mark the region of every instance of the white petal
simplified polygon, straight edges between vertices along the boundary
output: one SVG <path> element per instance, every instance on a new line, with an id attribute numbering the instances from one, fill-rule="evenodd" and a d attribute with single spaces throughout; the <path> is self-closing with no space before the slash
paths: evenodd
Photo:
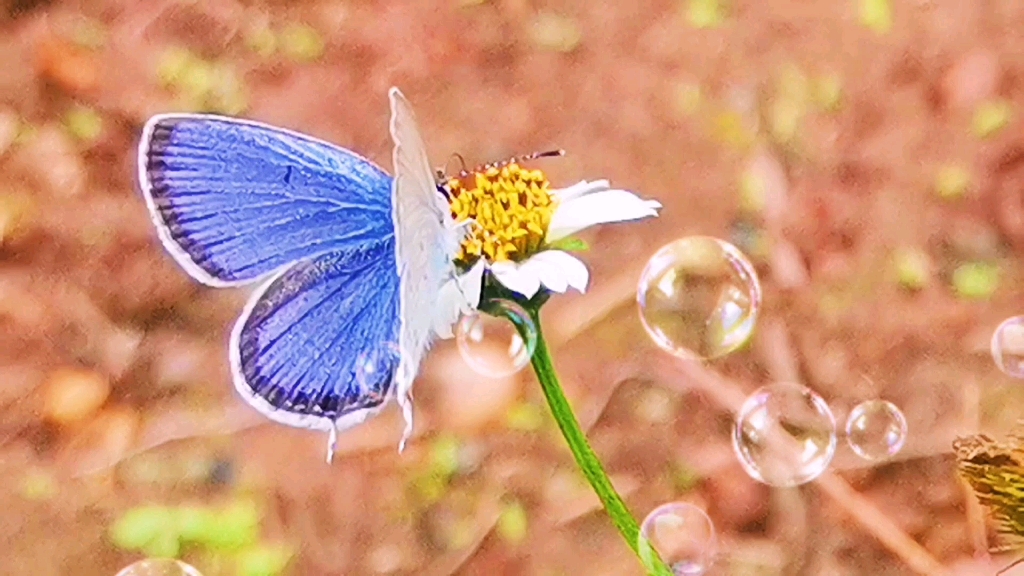
<path id="1" fill-rule="evenodd" d="M 532 298 L 540 288 L 540 281 L 536 274 L 511 262 L 500 262 L 492 264 L 490 268 L 493 275 L 506 287 L 528 298 Z"/>
<path id="2" fill-rule="evenodd" d="M 536 261 L 540 263 L 542 274 L 538 274 L 542 283 L 551 290 L 564 293 L 567 287 L 571 287 L 582 293 L 586 290 L 589 279 L 589 271 L 584 263 L 567 252 L 556 250 L 547 250 L 537 254 L 524 264 L 524 266 Z"/>
<path id="3" fill-rule="evenodd" d="M 468 272 L 458 278 L 458 282 L 464 297 L 464 301 L 467 307 L 463 311 L 467 313 L 476 310 L 479 304 L 481 294 L 483 278 L 483 274 L 486 268 L 486 261 L 481 257 Z"/>
<path id="4" fill-rule="evenodd" d="M 546 240 L 551 243 L 588 227 L 598 224 L 634 220 L 658 215 L 656 210 L 662 206 L 658 201 L 645 200 L 632 193 L 621 190 L 606 190 L 588 194 L 560 203 L 552 216 Z"/>
<path id="5" fill-rule="evenodd" d="M 607 190 L 609 189 L 609 180 L 601 180 L 590 182 L 584 180 L 573 185 L 563 189 L 557 189 L 552 191 L 552 195 L 562 202 L 592 193 Z"/>
<path id="6" fill-rule="evenodd" d="M 520 267 L 527 270 L 538 278 L 541 283 L 549 289 L 555 292 L 564 293 L 568 287 L 568 281 L 564 276 L 563 271 L 559 266 L 557 259 L 550 256 L 552 251 L 543 251 L 532 256 L 527 260 L 519 265 Z"/>
<path id="7" fill-rule="evenodd" d="M 439 292 L 435 310 L 433 310 L 432 329 L 437 336 L 443 339 L 454 337 L 452 327 L 458 320 L 463 309 L 464 299 L 456 279 L 450 279 L 444 284 Z"/>

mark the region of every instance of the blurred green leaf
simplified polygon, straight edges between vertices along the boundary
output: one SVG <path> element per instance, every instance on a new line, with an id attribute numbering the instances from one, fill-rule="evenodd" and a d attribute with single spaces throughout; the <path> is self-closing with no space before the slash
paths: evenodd
<path id="1" fill-rule="evenodd" d="M 534 431 L 540 429 L 544 423 L 544 410 L 539 406 L 535 404 L 527 402 L 520 402 L 510 407 L 506 415 L 505 421 L 507 426 L 513 430 L 530 431 Z"/>
<path id="2" fill-rule="evenodd" d="M 157 536 L 145 544 L 141 548 L 141 552 L 150 557 L 159 558 L 176 558 L 180 556 L 181 550 L 181 543 L 175 534 L 165 533 Z"/>
<path id="3" fill-rule="evenodd" d="M 187 49 L 180 47 L 169 47 L 161 53 L 158 61 L 157 70 L 157 75 L 160 82 L 166 87 L 173 86 L 179 84 L 186 70 L 197 58 Z"/>
<path id="4" fill-rule="evenodd" d="M 776 90 L 770 105 L 769 114 L 770 127 L 773 138 L 779 143 L 789 143 L 795 138 L 808 108 L 810 97 L 810 81 L 801 69 L 794 64 L 786 64 L 781 68 L 776 83 Z"/>
<path id="5" fill-rule="evenodd" d="M 97 140 L 103 132 L 103 118 L 94 110 L 90 108 L 82 106 L 77 106 L 65 112 L 64 121 L 65 128 L 73 137 L 82 142 L 91 143 Z"/>
<path id="6" fill-rule="evenodd" d="M 726 19 L 727 13 L 727 9 L 722 0 L 687 0 L 686 13 L 685 12 L 687 22 L 692 26 L 699 29 L 703 29 L 716 28 L 723 24 Z"/>
<path id="7" fill-rule="evenodd" d="M 462 445 L 461 441 L 455 436 L 450 434 L 441 434 L 435 438 L 431 444 L 430 453 L 430 469 L 437 474 L 444 476 L 450 476 L 454 474 L 459 470 L 460 462 L 460 452 Z"/>
<path id="8" fill-rule="evenodd" d="M 879 34 L 887 34 L 891 30 L 893 23 L 893 19 L 892 8 L 889 0 L 860 0 L 860 8 L 859 13 L 861 24 Z"/>
<path id="9" fill-rule="evenodd" d="M 180 537 L 183 541 L 193 543 L 203 543 L 207 538 L 207 534 L 218 529 L 218 517 L 210 508 L 198 506 L 183 506 L 175 509 L 176 521 Z"/>
<path id="10" fill-rule="evenodd" d="M 904 288 L 910 290 L 919 290 L 925 288 L 931 281 L 933 265 L 931 259 L 927 253 L 922 250 L 911 247 L 904 247 L 896 250 L 893 255 L 893 263 L 898 283 Z"/>
<path id="11" fill-rule="evenodd" d="M 814 83 L 814 98 L 818 106 L 823 110 L 829 112 L 836 112 L 841 108 L 842 100 L 842 80 L 836 75 L 827 75 L 818 78 Z"/>
<path id="12" fill-rule="evenodd" d="M 683 494 L 693 490 L 699 484 L 702 479 L 701 475 L 693 468 L 681 461 L 677 461 L 671 467 L 670 473 L 673 486 L 678 493 Z"/>
<path id="13" fill-rule="evenodd" d="M 496 526 L 496 532 L 501 539 L 511 544 L 518 544 L 525 540 L 528 532 L 528 520 L 526 510 L 519 501 L 514 501 L 506 503 L 500 514 Z"/>
<path id="14" fill-rule="evenodd" d="M 248 49 L 262 57 L 268 57 L 274 54 L 278 48 L 278 39 L 272 30 L 266 27 L 260 27 L 249 30 L 245 36 L 245 44 Z"/>
<path id="15" fill-rule="evenodd" d="M 294 551 L 289 547 L 282 545 L 272 545 L 262 544 L 241 551 L 236 558 L 238 576 L 277 576 L 283 572 L 294 555 Z"/>
<path id="16" fill-rule="evenodd" d="M 998 288 L 1000 277 L 1000 270 L 998 265 L 985 262 L 970 262 L 958 266 L 953 273 L 952 283 L 957 296 L 964 299 L 977 300 L 985 300 L 991 297 Z"/>
<path id="17" fill-rule="evenodd" d="M 566 237 L 549 244 L 550 248 L 570 252 L 580 252 L 589 250 L 589 245 L 582 239 L 575 237 Z"/>
<path id="18" fill-rule="evenodd" d="M 177 543 L 178 536 L 176 519 L 172 511 L 168 507 L 157 505 L 143 505 L 126 511 L 111 527 L 109 533 L 109 538 L 114 545 L 125 550 L 141 550 L 151 543 L 162 538 L 172 537 Z M 158 546 L 165 546 L 169 548 L 165 543 L 159 543 Z"/>
<path id="19" fill-rule="evenodd" d="M 211 521 L 212 529 L 206 530 L 202 537 L 201 543 L 214 550 L 227 551 L 238 550 L 257 542 L 260 520 L 260 512 L 255 502 L 248 500 L 238 500 L 215 512 L 215 518 Z"/>
<path id="20" fill-rule="evenodd" d="M 960 166 L 950 165 L 941 167 L 936 175 L 935 186 L 935 190 L 938 195 L 945 199 L 957 199 L 963 197 L 967 191 L 971 182 L 970 173 L 964 168 Z"/>
<path id="21" fill-rule="evenodd" d="M 739 186 L 740 193 L 739 206 L 740 210 L 748 213 L 755 214 L 760 213 L 764 208 L 766 202 L 765 193 L 765 185 L 763 179 L 759 177 L 753 171 L 748 169 L 741 175 Z"/>
<path id="22" fill-rule="evenodd" d="M 217 80 L 217 75 L 212 64 L 204 60 L 196 58 L 188 61 L 186 66 L 182 70 L 172 86 L 185 97 L 197 101 L 203 101 L 210 92 Z"/>
<path id="23" fill-rule="evenodd" d="M 976 109 L 972 121 L 972 130 L 976 137 L 984 139 L 993 136 L 1008 125 L 1012 117 L 1012 106 L 1008 101 L 1002 100 L 995 100 L 981 103 Z"/>
<path id="24" fill-rule="evenodd" d="M 319 32 L 308 25 L 297 23 L 289 24 L 280 34 L 280 45 L 283 52 L 292 59 L 303 62 L 311 62 L 317 60 L 323 55 L 325 48 L 325 43 Z"/>
<path id="25" fill-rule="evenodd" d="M 208 111 L 229 115 L 236 115 L 242 113 L 248 106 L 248 98 L 243 85 L 231 67 L 227 65 L 214 66 L 214 80 L 209 88 L 206 99 Z"/>
<path id="26" fill-rule="evenodd" d="M 424 504 L 429 505 L 437 502 L 446 494 L 448 487 L 449 477 L 432 471 L 428 471 L 417 475 L 411 480 L 409 486 L 417 500 L 417 504 Z"/>
<path id="27" fill-rule="evenodd" d="M 721 112 L 714 117 L 713 122 L 712 132 L 715 138 L 722 143 L 736 149 L 745 149 L 750 147 L 754 140 L 754 136 L 747 126 L 743 115 L 737 111 L 730 110 Z"/>

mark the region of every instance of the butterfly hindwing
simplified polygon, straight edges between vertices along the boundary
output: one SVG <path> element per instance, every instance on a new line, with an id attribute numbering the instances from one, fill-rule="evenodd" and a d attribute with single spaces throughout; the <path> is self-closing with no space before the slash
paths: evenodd
<path id="1" fill-rule="evenodd" d="M 275 275 L 254 293 L 231 335 L 231 364 L 236 387 L 247 401 L 271 419 L 287 425 L 325 430 L 344 429 L 359 423 L 380 409 L 389 396 L 399 361 L 398 340 L 399 323 L 398 286 L 393 236 L 356 249 L 326 253 L 297 263 Z"/>
<path id="2" fill-rule="evenodd" d="M 209 115 L 159 115 L 147 122 L 139 149 L 139 179 L 153 219 L 165 247 L 192 276 L 207 285 L 223 286 L 247 283 L 267 275 L 292 262 L 329 251 L 348 249 L 392 235 L 391 177 L 369 161 L 340 147 L 297 133 L 249 121 Z"/>

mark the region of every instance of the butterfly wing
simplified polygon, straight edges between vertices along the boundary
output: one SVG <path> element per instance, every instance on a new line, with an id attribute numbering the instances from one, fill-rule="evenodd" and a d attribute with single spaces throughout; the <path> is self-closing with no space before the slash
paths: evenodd
<path id="1" fill-rule="evenodd" d="M 331 431 L 344 429 L 359 423 L 380 409 L 388 398 L 399 362 L 398 339 L 399 322 L 397 273 L 393 236 L 355 249 L 331 252 L 298 262 L 278 272 L 255 291 L 234 328 L 230 343 L 230 358 L 235 388 L 249 403 L 272 420 L 286 425 Z"/>
<path id="2" fill-rule="evenodd" d="M 230 286 L 254 281 L 296 260 L 335 250 L 345 250 L 392 235 L 390 177 L 371 162 L 347 150 L 301 134 L 253 122 L 210 115 L 179 114 L 154 116 L 146 125 L 139 148 L 139 180 L 152 217 L 164 245 L 177 262 L 197 280 L 211 286 Z"/>
<path id="3" fill-rule="evenodd" d="M 440 312 L 436 309 L 441 288 L 455 273 L 451 260 L 459 241 L 459 234 L 450 214 L 448 204 L 437 189 L 424 144 L 420 136 L 411 107 L 397 87 L 389 91 L 391 110 L 390 132 L 394 143 L 393 157 L 395 177 L 392 192 L 393 211 L 400 290 L 400 307 L 401 327 L 399 341 L 401 359 L 396 376 L 397 397 L 407 423 L 403 441 L 411 434 L 412 414 L 409 396 L 418 367 L 433 338 L 434 316 Z"/>

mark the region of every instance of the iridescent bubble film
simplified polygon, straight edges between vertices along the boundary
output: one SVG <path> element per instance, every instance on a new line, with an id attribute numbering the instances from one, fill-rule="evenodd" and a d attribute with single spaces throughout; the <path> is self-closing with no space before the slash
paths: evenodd
<path id="1" fill-rule="evenodd" d="M 884 400 L 870 400 L 858 404 L 850 413 L 846 422 L 845 430 L 848 445 L 860 457 L 870 460 L 881 460 L 895 455 L 901 450 L 905 443 L 908 431 L 907 421 L 900 409 L 892 403 Z"/>
<path id="2" fill-rule="evenodd" d="M 1004 373 L 1015 378 L 1024 378 L 1024 316 L 1016 316 L 1004 320 L 994 331 L 991 341 L 991 353 L 996 366 Z"/>
<path id="3" fill-rule="evenodd" d="M 464 361 L 476 372 L 486 377 L 502 377 L 516 373 L 528 365 L 535 349 L 537 340 L 535 324 L 526 310 L 514 302 L 507 300 L 498 300 L 494 305 L 515 318 L 515 324 L 506 318 L 480 313 L 463 316 L 456 327 L 456 339 L 459 352 Z M 527 327 L 525 340 L 516 328 L 516 324 Z"/>
<path id="4" fill-rule="evenodd" d="M 713 563 L 717 548 L 715 528 L 711 520 L 703 510 L 692 504 L 681 502 L 672 502 L 657 507 L 648 514 L 642 523 L 638 547 L 641 558 L 650 571 L 654 563 L 654 552 L 671 568 L 675 576 L 698 576 L 704 574 Z"/>
<path id="5" fill-rule="evenodd" d="M 135 562 L 118 572 L 115 576 L 203 576 L 198 570 L 190 565 L 175 559 L 165 558 L 152 558 Z"/>
<path id="6" fill-rule="evenodd" d="M 758 389 L 747 398 L 736 418 L 732 440 L 734 450 L 742 466 L 751 477 L 766 484 L 778 487 L 792 487 L 811 481 L 822 473 L 832 461 L 836 447 L 836 426 L 834 416 L 825 401 L 809 388 L 795 383 L 776 383 Z"/>
<path id="7" fill-rule="evenodd" d="M 743 345 L 752 334 L 761 302 L 761 287 L 752 264 L 735 246 L 719 239 L 702 236 L 692 236 L 679 239 L 661 248 L 650 259 L 641 275 L 637 292 L 640 317 L 647 332 L 659 347 L 675 356 L 711 359 L 726 355 Z"/>

